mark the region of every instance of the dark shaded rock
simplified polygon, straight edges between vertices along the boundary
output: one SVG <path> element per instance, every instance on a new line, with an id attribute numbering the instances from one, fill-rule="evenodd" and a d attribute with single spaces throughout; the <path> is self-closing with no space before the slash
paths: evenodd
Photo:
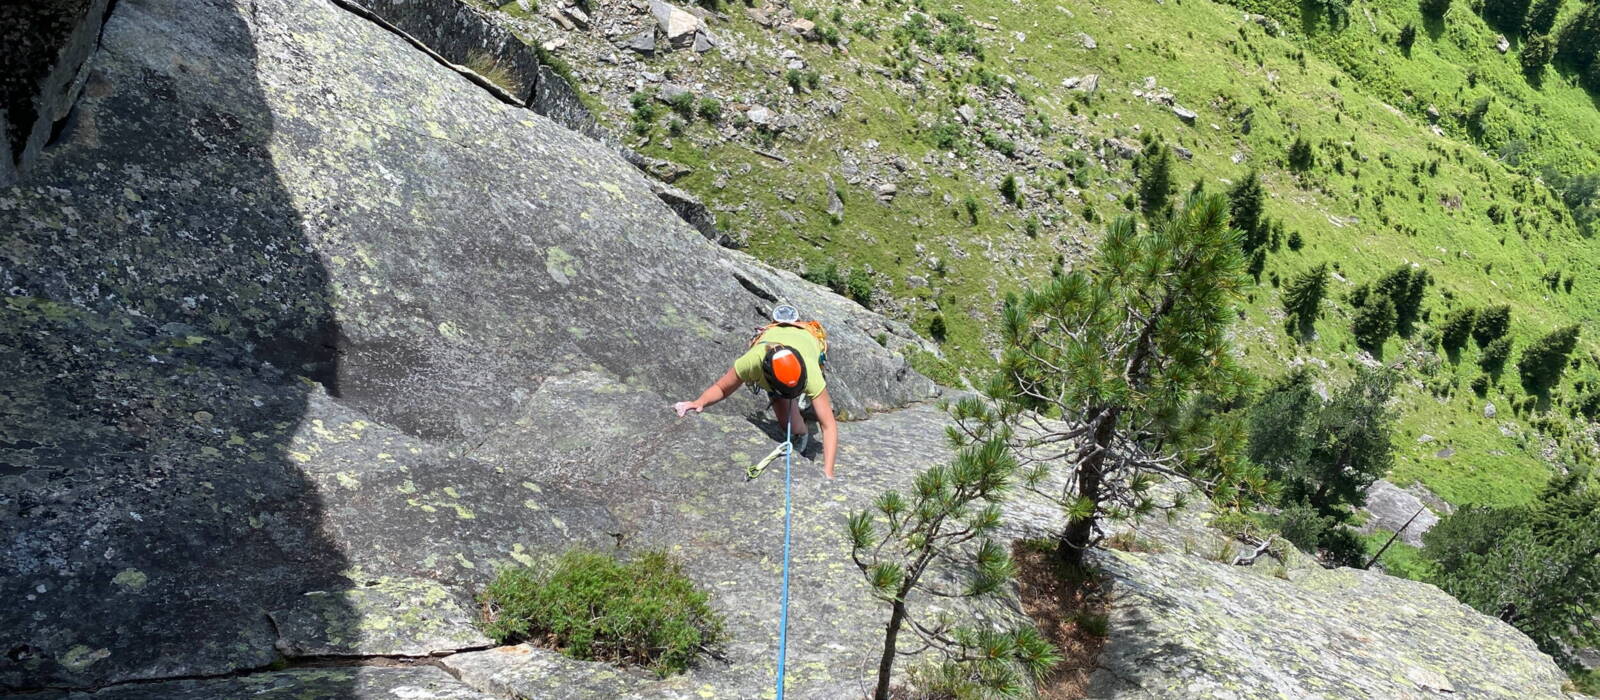
<path id="1" fill-rule="evenodd" d="M 733 239 L 717 229 L 715 215 L 694 195 L 663 182 L 654 182 L 652 188 L 658 198 L 683 220 L 709 240 L 720 246 L 731 248 L 738 247 Z"/>
<path id="2" fill-rule="evenodd" d="M 532 110 L 551 119 L 567 128 L 597 140 L 609 140 L 609 138 L 580 98 L 577 89 L 564 77 L 549 66 L 541 65 L 538 71 L 538 80 L 528 106 Z"/>
<path id="3" fill-rule="evenodd" d="M 96 50 L 108 0 L 42 0 L 24 3 L 16 2 L 0 4 L 0 64 L 0 134 L 8 150 L 0 162 L 0 188 L 14 183 L 18 175 L 36 159 L 61 121 L 66 119 L 87 78 L 90 58 Z"/>
<path id="4" fill-rule="evenodd" d="M 115 687 L 92 693 L 72 693 L 65 696 L 69 700 L 216 700 L 220 698 L 251 698 L 255 700 L 349 700 L 353 698 L 425 698 L 429 700 L 497 700 L 495 696 L 482 693 L 457 680 L 441 669 L 430 666 L 410 667 L 356 667 L 301 669 L 259 673 L 240 677 L 209 680 L 189 680 Z"/>
<path id="5" fill-rule="evenodd" d="M 631 50 L 646 56 L 653 56 L 656 50 L 655 28 L 652 27 L 644 30 L 633 36 L 624 44 L 624 48 Z"/>
<path id="6" fill-rule="evenodd" d="M 535 88 L 539 84 L 541 64 L 535 51 L 484 11 L 460 0 L 343 0 L 363 7 L 439 54 L 448 61 L 481 72 L 491 66 L 511 81 L 503 85 L 517 100 L 526 102 L 535 98 Z"/>

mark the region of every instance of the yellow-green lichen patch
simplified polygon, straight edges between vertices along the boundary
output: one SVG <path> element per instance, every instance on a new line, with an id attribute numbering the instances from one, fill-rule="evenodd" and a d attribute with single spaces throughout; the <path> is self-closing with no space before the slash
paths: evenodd
<path id="1" fill-rule="evenodd" d="M 62 666 L 75 673 L 80 673 L 92 665 L 110 656 L 110 651 L 104 648 L 94 649 L 86 645 L 79 644 L 72 647 L 57 660 Z"/>
<path id="2" fill-rule="evenodd" d="M 118 573 L 113 579 L 113 583 L 127 590 L 136 591 L 143 589 L 148 581 L 148 575 L 140 570 L 133 568 L 127 568 Z"/>
<path id="3" fill-rule="evenodd" d="M 568 285 L 578 275 L 578 268 L 576 258 L 560 247 L 552 246 L 546 250 L 546 273 L 560 285 Z"/>

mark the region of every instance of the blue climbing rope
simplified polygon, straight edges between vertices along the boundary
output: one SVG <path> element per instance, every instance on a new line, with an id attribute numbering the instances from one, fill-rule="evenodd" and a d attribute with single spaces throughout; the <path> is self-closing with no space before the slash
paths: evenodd
<path id="1" fill-rule="evenodd" d="M 792 435 L 792 422 L 786 421 L 785 463 L 785 520 L 780 623 L 776 686 L 776 700 L 783 700 L 786 651 L 786 637 L 789 594 L 789 577 L 792 501 L 791 497 Z M 791 406 L 791 411 L 799 409 Z"/>

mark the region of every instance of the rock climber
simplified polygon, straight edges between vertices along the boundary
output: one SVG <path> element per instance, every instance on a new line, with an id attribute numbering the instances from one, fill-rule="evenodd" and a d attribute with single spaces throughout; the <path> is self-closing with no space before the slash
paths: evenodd
<path id="1" fill-rule="evenodd" d="M 760 330 L 747 351 L 735 360 L 732 367 L 695 400 L 678 402 L 673 407 L 680 419 L 691 411 L 698 413 L 733 394 L 740 386 L 748 384 L 768 392 L 779 426 L 790 425 L 791 442 L 798 451 L 804 452 L 809 443 L 808 429 L 798 401 L 803 395 L 811 401 L 822 434 L 823 470 L 827 478 L 833 478 L 837 447 L 836 423 L 822 369 L 826 351 L 826 334 L 817 321 L 797 322 L 798 313 L 791 305 L 777 307 L 773 314 L 774 322 Z M 781 444 L 773 453 L 747 471 L 747 478 L 753 478 L 784 450 Z"/>

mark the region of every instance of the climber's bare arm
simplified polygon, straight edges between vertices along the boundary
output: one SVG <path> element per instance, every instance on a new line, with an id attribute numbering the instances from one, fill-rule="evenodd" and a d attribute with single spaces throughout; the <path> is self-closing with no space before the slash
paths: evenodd
<path id="1" fill-rule="evenodd" d="M 708 388 L 695 400 L 675 403 L 673 407 L 679 417 L 684 417 L 690 410 L 698 413 L 733 394 L 743 384 L 731 367 L 727 372 Z"/>
<path id="2" fill-rule="evenodd" d="M 828 392 L 825 388 L 812 402 L 819 426 L 822 430 L 824 466 L 824 473 L 829 479 L 833 478 L 838 442 L 835 417 Z"/>

